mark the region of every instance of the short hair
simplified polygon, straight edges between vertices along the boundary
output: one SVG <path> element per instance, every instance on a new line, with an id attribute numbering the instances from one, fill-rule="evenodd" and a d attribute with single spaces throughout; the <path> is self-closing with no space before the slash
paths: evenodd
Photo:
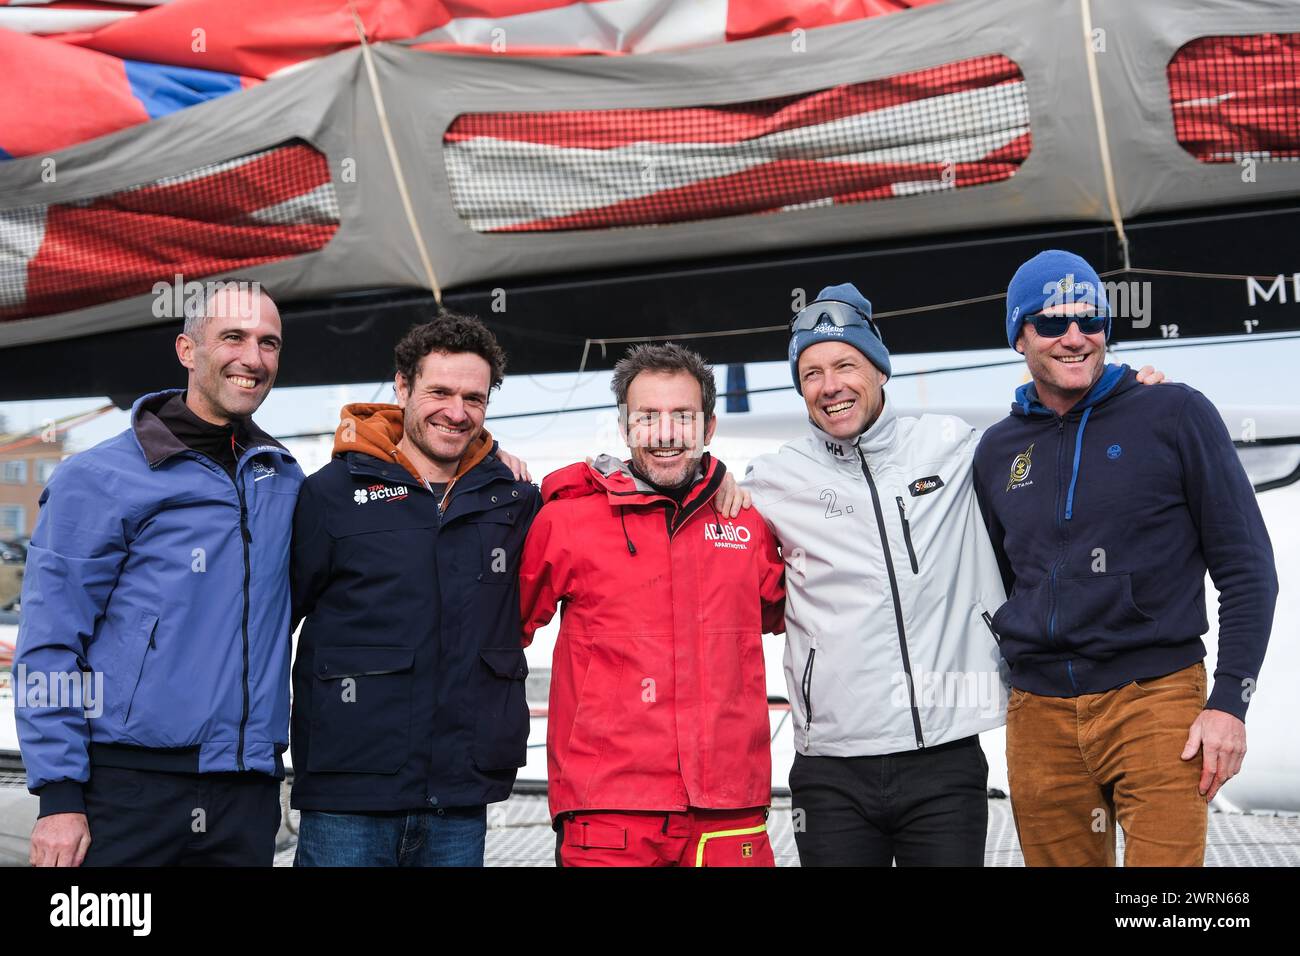
<path id="1" fill-rule="evenodd" d="M 713 417 L 716 401 L 716 384 L 712 367 L 698 353 L 674 343 L 660 344 L 642 344 L 632 346 L 615 365 L 611 384 L 611 388 L 621 409 L 626 409 L 629 388 L 633 379 L 642 372 L 686 372 L 695 378 L 701 386 L 703 413 L 706 421 Z"/>
<path id="2" fill-rule="evenodd" d="M 432 320 L 411 328 L 396 345 L 394 352 L 396 372 L 404 378 L 409 388 L 414 384 L 423 358 L 432 352 L 449 353 L 470 353 L 478 355 L 488 363 L 490 370 L 490 390 L 498 388 L 503 380 L 507 359 L 494 334 L 482 321 L 473 316 L 443 310 Z"/>
<path id="3" fill-rule="evenodd" d="M 184 321 L 182 333 L 197 342 L 209 318 L 209 308 L 213 298 L 221 292 L 233 287 L 240 289 L 245 285 L 254 285 L 258 294 L 271 298 L 261 281 L 252 282 L 232 277 L 223 277 L 206 281 L 204 296 L 186 296 L 183 300 L 183 309 Z"/>

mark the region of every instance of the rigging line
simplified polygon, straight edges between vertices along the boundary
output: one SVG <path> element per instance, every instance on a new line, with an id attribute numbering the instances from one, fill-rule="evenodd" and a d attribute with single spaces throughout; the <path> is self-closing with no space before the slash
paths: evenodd
<path id="1" fill-rule="evenodd" d="M 369 42 L 354 0 L 349 0 L 349 6 L 356 31 L 359 38 L 362 55 L 380 125 L 381 131 L 407 221 L 413 235 L 429 287 L 438 305 L 442 307 L 442 291 L 435 274 L 431 260 L 417 221 L 396 148 L 382 96 Z"/>
<path id="2" fill-rule="evenodd" d="M 1098 139 L 1097 143 L 1101 161 L 1105 186 L 1112 220 L 1116 230 L 1125 268 L 1130 265 L 1128 239 L 1126 234 L 1118 200 L 1099 83 L 1095 49 L 1092 42 L 1092 20 L 1089 0 L 1081 0 L 1082 36 Z"/>
<path id="3" fill-rule="evenodd" d="M 1300 333 L 1271 335 L 1267 334 L 1258 335 L 1242 333 L 1230 339 L 1209 341 L 1169 340 L 1153 340 L 1148 343 L 1137 343 L 1124 347 L 1113 347 L 1109 351 L 1118 353 L 1137 351 L 1143 349 L 1164 349 L 1221 346 L 1262 342 L 1272 342 L 1300 339 Z M 1023 357 L 961 366 L 951 366 L 894 373 L 891 379 L 1024 365 Z M 504 414 L 488 416 L 484 421 L 497 421 L 573 413 L 616 410 L 615 404 L 605 404 Z M 729 392 L 720 392 L 717 397 L 748 396 L 793 390 L 793 385 L 780 385 Z M 293 434 L 279 437 L 281 441 L 334 435 L 334 431 Z"/>
<path id="4" fill-rule="evenodd" d="M 788 324 L 725 330 L 644 336 L 589 338 L 584 341 L 584 350 L 578 373 L 584 372 L 591 345 L 595 344 L 603 347 L 610 344 L 624 344 L 657 341 L 669 341 L 748 334 L 758 334 L 788 331 Z M 1275 276 L 1193 272 L 1189 271 L 1163 270 L 1129 266 L 1099 273 L 1099 277 L 1104 278 L 1126 273 L 1136 273 L 1188 278 L 1198 278 L 1242 281 L 1251 279 L 1262 280 L 1273 280 Z M 874 312 L 872 317 L 877 319 L 930 312 L 1004 299 L 1005 291 L 985 295 L 909 308 Z"/>

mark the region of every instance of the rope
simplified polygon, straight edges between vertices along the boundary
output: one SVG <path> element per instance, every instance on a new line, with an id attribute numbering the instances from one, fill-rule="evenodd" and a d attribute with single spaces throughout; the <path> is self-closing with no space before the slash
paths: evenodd
<path id="1" fill-rule="evenodd" d="M 432 263 L 415 215 L 413 206 L 400 164 L 373 61 L 373 55 L 363 25 L 356 8 L 355 0 L 348 0 L 355 28 L 360 41 L 361 51 L 379 120 L 384 141 L 406 217 L 414 239 L 425 272 L 427 284 L 438 305 L 442 306 L 442 292 L 434 271 Z"/>
<path id="2" fill-rule="evenodd" d="M 1096 54 L 1091 44 L 1092 26 L 1090 0 L 1081 0 L 1081 8 L 1084 48 L 1098 137 L 1098 146 L 1111 216 L 1116 230 L 1125 268 L 1130 267 L 1129 246 L 1119 205 L 1112 166 L 1096 63 Z"/>

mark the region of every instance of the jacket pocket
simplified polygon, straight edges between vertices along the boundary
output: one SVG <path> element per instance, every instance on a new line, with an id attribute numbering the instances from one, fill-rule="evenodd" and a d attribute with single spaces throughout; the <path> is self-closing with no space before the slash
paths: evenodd
<path id="1" fill-rule="evenodd" d="M 1046 577 L 1034 587 L 1025 587 L 1018 583 L 1005 603 L 993 614 L 990 627 L 1000 638 L 1000 648 L 1005 659 L 1013 665 L 1024 654 L 1059 653 L 1060 648 L 1049 640 L 1049 618 L 1050 586 Z"/>
<path id="2" fill-rule="evenodd" d="M 816 649 L 816 638 L 812 637 L 801 681 L 800 689 L 803 701 L 805 720 L 805 737 L 809 734 L 813 716 L 812 693 L 812 683 Z"/>
<path id="3" fill-rule="evenodd" d="M 312 695 L 307 767 L 308 771 L 395 774 L 409 758 L 414 649 L 386 647 L 323 647 L 316 650 L 313 665 Z"/>
<path id="4" fill-rule="evenodd" d="M 529 715 L 525 689 L 528 668 L 523 648 L 481 648 L 478 683 L 476 731 L 472 754 L 475 765 L 482 771 L 514 769 L 524 765 L 526 761 Z"/>
<path id="5" fill-rule="evenodd" d="M 159 619 L 157 615 L 146 614 L 132 647 L 131 655 L 128 659 L 121 676 L 132 681 L 130 692 L 125 698 L 122 721 L 124 727 L 129 720 L 131 710 L 143 679 L 143 672 L 151 651 L 156 649 L 156 632 Z"/>
<path id="6" fill-rule="evenodd" d="M 908 556 L 913 574 L 919 574 L 919 566 L 911 534 L 910 524 L 907 517 L 904 501 L 901 496 L 896 496 L 896 501 L 904 536 Z"/>
<path id="7" fill-rule="evenodd" d="M 1001 637 L 995 629 L 992 616 L 981 602 L 976 602 L 975 609 L 994 640 L 997 644 L 1001 645 Z"/>
<path id="8" fill-rule="evenodd" d="M 1095 574 L 1084 577 L 1058 579 L 1055 632 L 1063 649 L 1093 659 L 1106 659 L 1124 651 L 1151 643 L 1159 627 L 1156 621 L 1136 606 L 1132 595 L 1130 574 L 1124 573 L 1110 574 Z"/>

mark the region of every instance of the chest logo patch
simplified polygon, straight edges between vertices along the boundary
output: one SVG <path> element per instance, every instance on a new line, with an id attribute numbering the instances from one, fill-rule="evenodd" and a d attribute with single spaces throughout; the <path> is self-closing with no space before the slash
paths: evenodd
<path id="1" fill-rule="evenodd" d="M 916 497 L 933 492 L 944 486 L 944 482 L 939 475 L 936 475 L 914 480 L 908 486 L 909 493 L 912 497 Z"/>
<path id="2" fill-rule="evenodd" d="M 704 540 L 713 542 L 716 548 L 727 548 L 739 550 L 748 550 L 747 544 L 751 539 L 751 533 L 748 528 L 731 524 L 723 525 L 712 523 L 704 524 Z"/>
<path id="3" fill-rule="evenodd" d="M 369 502 L 403 500 L 409 496 L 409 488 L 399 485 L 388 485 L 377 483 L 364 488 L 357 488 L 353 494 L 353 500 L 358 505 L 363 505 Z"/>
<path id="4" fill-rule="evenodd" d="M 1008 491 L 1028 485 L 1033 482 L 1028 480 L 1032 464 L 1031 458 L 1034 445 L 1033 442 L 1027 449 L 1014 458 L 1011 466 L 1008 483 L 1005 490 Z"/>

